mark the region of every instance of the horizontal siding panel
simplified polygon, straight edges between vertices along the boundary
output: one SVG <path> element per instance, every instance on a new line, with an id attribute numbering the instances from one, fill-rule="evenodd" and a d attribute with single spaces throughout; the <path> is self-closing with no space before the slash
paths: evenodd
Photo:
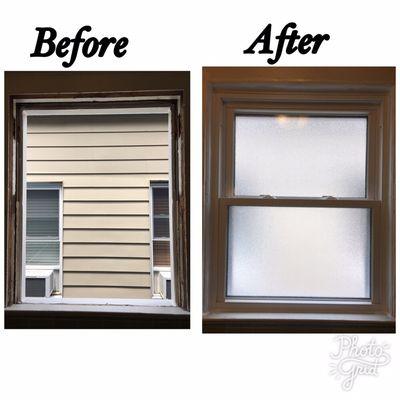
<path id="1" fill-rule="evenodd" d="M 125 231 L 95 230 L 66 230 L 63 235 L 63 239 L 64 243 L 72 242 L 93 243 L 99 242 L 106 243 L 149 243 L 150 239 L 150 235 L 149 231 Z"/>
<path id="2" fill-rule="evenodd" d="M 95 175 L 29 175 L 27 177 L 28 182 L 62 182 L 64 188 L 73 187 L 147 187 L 150 185 L 150 181 L 168 181 L 169 177 L 168 173 L 163 174 L 147 174 L 139 175 L 141 174 L 130 175 L 126 174 L 122 175 L 114 174 L 116 175 L 103 175 L 99 174 Z"/>
<path id="3" fill-rule="evenodd" d="M 66 286 L 63 290 L 63 297 L 66 298 L 117 298 L 126 299 L 130 298 L 135 299 L 151 299 L 151 290 L 143 288 L 132 288 L 100 287 L 70 287 Z"/>
<path id="4" fill-rule="evenodd" d="M 89 132 L 108 131 L 112 132 L 117 131 L 159 131 L 168 129 L 168 118 L 167 114 L 148 114 L 124 115 L 121 114 L 117 115 L 91 115 L 35 116 L 28 116 L 28 133 L 33 132 Z"/>
<path id="5" fill-rule="evenodd" d="M 80 229 L 84 228 L 101 229 L 149 229 L 149 223 L 150 221 L 148 216 L 79 216 L 64 216 L 64 228 L 71 228 Z"/>
<path id="6" fill-rule="evenodd" d="M 36 133 L 32 133 L 28 134 L 28 139 L 27 143 L 29 147 L 67 146 L 79 147 L 86 146 L 118 146 L 133 145 L 137 146 L 146 145 L 168 145 L 168 132 L 146 132 L 124 133 L 119 132 L 97 133 L 56 133 L 52 134 Z"/>
<path id="7" fill-rule="evenodd" d="M 64 243 L 63 250 L 64 257 L 109 257 L 113 258 L 124 257 L 144 257 L 148 258 L 150 256 L 149 245 L 141 244 L 74 244 Z"/>
<path id="8" fill-rule="evenodd" d="M 93 271 L 122 272 L 150 272 L 150 259 L 111 259 L 103 258 L 105 259 L 97 258 L 65 258 L 63 261 L 63 268 L 64 272 L 69 271 L 84 271 L 88 272 Z"/>
<path id="9" fill-rule="evenodd" d="M 168 159 L 168 146 L 145 146 L 143 147 L 116 147 L 90 148 L 86 147 L 64 148 L 63 147 L 57 148 L 39 148 L 31 147 L 27 149 L 27 160 L 109 160 L 122 159 L 126 160 L 139 159 Z"/>
<path id="10" fill-rule="evenodd" d="M 87 189 L 81 188 L 65 188 L 63 192 L 63 197 L 65 201 L 71 200 L 76 201 L 96 200 L 109 201 L 119 201 L 123 200 L 128 201 L 149 200 L 149 189 L 145 188 L 105 188 L 91 188 Z"/>
<path id="11" fill-rule="evenodd" d="M 77 174 L 78 173 L 160 173 L 164 173 L 168 172 L 169 164 L 168 160 L 140 160 L 118 161 L 112 161 L 107 161 L 34 161 L 27 162 L 27 169 L 30 174 L 37 173 L 52 173 L 56 174 L 71 173 Z"/>
<path id="12" fill-rule="evenodd" d="M 73 214 L 98 214 L 111 215 L 115 214 L 136 215 L 145 215 L 149 213 L 149 202 L 128 202 L 114 203 L 110 202 L 98 203 L 93 203 L 89 202 L 85 203 L 72 203 L 64 202 L 64 215 Z"/>
<path id="13" fill-rule="evenodd" d="M 115 286 L 138 287 L 150 287 L 150 274 L 121 273 L 91 273 L 69 272 L 64 272 L 63 277 L 64 285 L 69 286 L 87 286 Z"/>

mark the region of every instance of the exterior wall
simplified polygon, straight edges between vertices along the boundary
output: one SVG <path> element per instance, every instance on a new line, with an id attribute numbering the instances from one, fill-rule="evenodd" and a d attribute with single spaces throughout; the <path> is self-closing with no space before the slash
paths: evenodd
<path id="1" fill-rule="evenodd" d="M 166 115 L 155 115 L 120 116 L 48 116 L 28 117 L 27 182 L 62 182 L 63 189 L 63 297 L 151 298 L 150 251 L 149 188 L 150 180 L 168 180 L 168 121 Z"/>

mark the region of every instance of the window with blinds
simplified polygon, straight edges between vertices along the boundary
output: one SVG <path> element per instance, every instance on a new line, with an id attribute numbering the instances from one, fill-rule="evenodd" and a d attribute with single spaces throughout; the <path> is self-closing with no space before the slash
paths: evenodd
<path id="1" fill-rule="evenodd" d="M 153 267 L 164 266 L 170 266 L 170 234 L 169 223 L 170 225 L 169 216 L 169 194 L 168 183 L 163 183 L 151 184 L 152 197 L 152 237 L 153 259 Z"/>
<path id="2" fill-rule="evenodd" d="M 26 265 L 43 265 L 56 266 L 60 264 L 60 237 L 59 233 L 60 227 L 59 215 L 60 217 L 59 202 L 60 191 L 58 185 L 50 186 L 45 186 L 29 184 L 27 190 L 26 234 Z"/>

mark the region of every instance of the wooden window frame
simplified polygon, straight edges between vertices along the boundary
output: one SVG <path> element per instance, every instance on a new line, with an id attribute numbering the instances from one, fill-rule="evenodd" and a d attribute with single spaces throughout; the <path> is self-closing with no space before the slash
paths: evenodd
<path id="1" fill-rule="evenodd" d="M 221 68 L 203 68 L 204 144 L 204 193 L 204 250 L 203 254 L 204 292 L 203 331 L 208 332 L 250 332 L 254 331 L 311 332 L 376 331 L 393 332 L 395 328 L 395 238 L 394 101 L 394 68 Z M 235 298 L 226 296 L 228 215 L 229 206 L 314 207 L 350 207 L 371 209 L 371 301 L 312 299 L 305 301 L 301 299 Z M 276 198 L 234 195 L 234 125 L 235 115 L 270 115 L 285 114 L 314 116 L 364 116 L 368 118 L 367 146 L 367 189 L 366 198 Z"/>
<path id="2" fill-rule="evenodd" d="M 59 72 L 6 72 L 5 77 L 5 179 L 5 214 L 7 222 L 5 226 L 5 326 L 10 328 L 17 327 L 88 327 L 179 328 L 189 328 L 189 161 L 189 73 L 185 72 Z M 172 148 L 171 169 L 175 178 L 171 190 L 173 198 L 174 244 L 176 278 L 174 284 L 176 306 L 146 306 L 134 305 L 121 307 L 117 304 L 113 305 L 49 304 L 21 304 L 21 295 L 20 291 L 21 273 L 23 181 L 23 141 L 21 125 L 22 112 L 26 110 L 83 109 L 138 108 L 153 108 L 155 107 L 170 108 L 171 117 L 171 144 Z M 99 316 L 107 314 L 109 322 Z"/>

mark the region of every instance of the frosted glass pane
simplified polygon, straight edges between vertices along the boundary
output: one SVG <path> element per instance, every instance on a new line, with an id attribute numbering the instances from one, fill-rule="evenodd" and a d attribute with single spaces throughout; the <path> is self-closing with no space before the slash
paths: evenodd
<path id="1" fill-rule="evenodd" d="M 235 195 L 312 196 L 318 197 L 326 195 L 337 197 L 365 197 L 366 165 L 367 118 L 362 117 L 298 117 L 276 116 L 237 116 L 235 134 Z"/>
<path id="2" fill-rule="evenodd" d="M 229 217 L 228 271 L 227 288 L 227 296 L 279 296 L 357 298 L 370 298 L 370 209 L 278 207 L 230 207 Z"/>

